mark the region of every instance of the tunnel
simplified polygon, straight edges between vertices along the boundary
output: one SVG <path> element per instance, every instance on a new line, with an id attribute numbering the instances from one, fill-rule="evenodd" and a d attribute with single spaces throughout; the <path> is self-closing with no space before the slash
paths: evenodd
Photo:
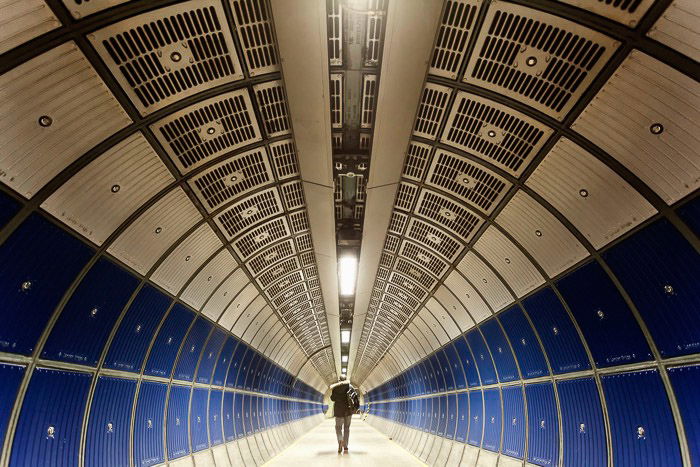
<path id="1" fill-rule="evenodd" d="M 700 8 L 699 0 L 0 0 L 0 466 L 351 466 L 696 466 L 700 464 Z M 353 387 L 360 403 L 348 409 L 349 442 L 336 437 L 339 407 L 352 405 L 344 388 Z"/>

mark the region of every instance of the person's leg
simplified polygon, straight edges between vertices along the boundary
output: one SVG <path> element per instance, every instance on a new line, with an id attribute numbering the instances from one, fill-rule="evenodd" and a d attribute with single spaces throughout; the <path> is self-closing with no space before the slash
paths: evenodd
<path id="1" fill-rule="evenodd" d="M 342 450 L 343 445 L 342 444 L 343 440 L 343 436 L 342 429 L 344 421 L 344 417 L 335 417 L 335 427 L 336 435 L 338 443 L 338 452 L 340 453 Z"/>
<path id="2" fill-rule="evenodd" d="M 349 416 L 344 417 L 344 429 L 343 442 L 344 448 L 347 452 L 348 448 L 349 434 L 350 426 L 352 418 L 352 415 L 347 415 Z"/>

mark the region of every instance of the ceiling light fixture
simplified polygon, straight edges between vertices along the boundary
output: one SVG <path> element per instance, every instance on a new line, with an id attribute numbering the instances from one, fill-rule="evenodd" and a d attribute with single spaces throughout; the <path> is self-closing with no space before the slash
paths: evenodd
<path id="1" fill-rule="evenodd" d="M 350 343 L 350 337 L 351 331 L 349 330 L 341 330 L 341 343 L 346 344 Z"/>
<path id="2" fill-rule="evenodd" d="M 342 355 L 341 360 L 342 363 L 347 363 L 348 361 L 348 355 Z"/>
<path id="3" fill-rule="evenodd" d="M 357 275 L 357 257 L 350 254 L 346 254 L 340 257 L 338 271 L 340 291 L 340 296 L 349 296 L 354 295 Z"/>

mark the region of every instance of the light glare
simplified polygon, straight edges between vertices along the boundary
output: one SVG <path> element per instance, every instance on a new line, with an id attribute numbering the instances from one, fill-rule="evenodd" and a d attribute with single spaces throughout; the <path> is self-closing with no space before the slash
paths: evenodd
<path id="1" fill-rule="evenodd" d="M 354 294 L 355 290 L 357 271 L 357 257 L 350 255 L 345 255 L 339 259 L 339 274 L 340 296 L 350 296 Z"/>
<path id="2" fill-rule="evenodd" d="M 348 330 L 342 330 L 341 333 L 341 343 L 345 344 L 350 343 L 350 331 Z"/>
<path id="3" fill-rule="evenodd" d="M 348 362 L 348 357 L 347 355 L 343 355 L 341 358 L 341 362 L 344 363 Z"/>

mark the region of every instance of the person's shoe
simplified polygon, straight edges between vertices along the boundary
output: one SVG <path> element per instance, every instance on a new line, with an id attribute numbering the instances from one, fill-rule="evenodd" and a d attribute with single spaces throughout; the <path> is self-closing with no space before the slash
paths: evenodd
<path id="1" fill-rule="evenodd" d="M 343 449 L 346 454 L 348 451 L 348 446 L 344 446 Z"/>
<path id="2" fill-rule="evenodd" d="M 338 453 L 341 453 L 343 449 L 343 445 L 342 441 L 339 441 L 338 444 Z"/>

